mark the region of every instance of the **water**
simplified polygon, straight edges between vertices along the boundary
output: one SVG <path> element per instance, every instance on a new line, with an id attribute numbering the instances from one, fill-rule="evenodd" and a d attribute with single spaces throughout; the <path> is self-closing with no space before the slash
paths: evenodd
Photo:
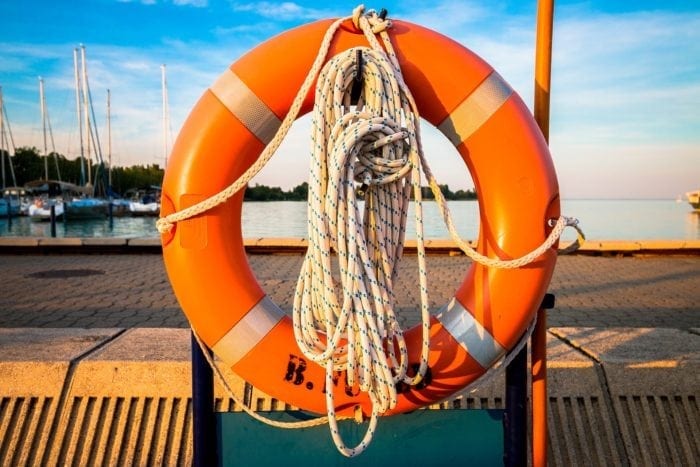
<path id="1" fill-rule="evenodd" d="M 667 240 L 700 239 L 700 213 L 693 211 L 687 203 L 668 200 L 564 200 L 562 204 L 562 211 L 565 215 L 578 218 L 587 238 L 593 240 L 638 240 L 661 239 Z M 245 202 L 243 213 L 243 231 L 246 238 L 275 237 L 306 237 L 306 204 L 302 202 Z M 124 217 L 114 219 L 113 229 L 106 220 L 75 221 L 57 222 L 57 237 L 158 237 L 154 218 L 138 218 Z M 478 234 L 478 204 L 473 201 L 454 201 L 449 203 L 457 228 L 464 239 L 475 239 Z M 10 228 L 6 219 L 0 219 L 0 236 L 24 236 L 35 237 L 50 236 L 50 224 L 30 221 L 27 217 L 14 217 Z M 449 238 L 434 202 L 425 202 L 424 207 L 424 218 L 426 238 L 433 239 Z M 416 238 L 411 226 L 410 216 L 407 238 Z M 576 235 L 571 231 L 564 234 L 564 239 L 572 240 Z"/>

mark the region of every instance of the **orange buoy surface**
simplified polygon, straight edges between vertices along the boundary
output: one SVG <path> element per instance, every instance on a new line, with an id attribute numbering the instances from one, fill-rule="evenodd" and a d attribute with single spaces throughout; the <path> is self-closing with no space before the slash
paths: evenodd
<path id="1" fill-rule="evenodd" d="M 491 66 L 463 46 L 438 33 L 406 22 L 394 21 L 389 32 L 405 78 L 423 118 L 439 129 L 456 147 L 468 167 L 479 195 L 480 223 L 478 252 L 494 258 L 510 259 L 525 255 L 543 243 L 549 232 L 548 220 L 559 218 L 558 184 L 547 145 L 528 108 Z M 291 318 L 277 307 L 261 288 L 249 266 L 243 244 L 241 218 L 243 191 L 204 214 L 180 222 L 162 238 L 164 260 L 173 289 L 194 330 L 232 370 L 267 394 L 295 406 L 318 413 L 326 413 L 324 391 L 333 390 L 337 414 L 349 414 L 358 404 L 366 415 L 372 411 L 368 396 L 347 385 L 343 374 L 336 375 L 333 388 L 325 388 L 325 369 L 303 357 L 295 341 Z M 232 64 L 199 100 L 182 129 L 170 157 L 163 185 L 162 216 L 183 209 L 222 191 L 253 164 L 274 135 L 311 66 L 322 39 L 332 20 L 324 20 L 290 30 L 260 45 Z M 554 246 L 530 265 L 514 269 L 496 269 L 473 263 L 451 300 L 431 319 L 429 373 L 420 385 L 401 387 L 399 401 L 392 413 L 404 412 L 444 399 L 477 379 L 520 339 L 538 309 L 552 275 L 557 254 Z M 328 56 L 366 43 L 363 35 L 348 21 L 337 31 Z M 417 326 L 405 333 L 411 362 L 418 362 L 422 332 Z M 301 113 L 309 112 L 313 104 L 313 92 L 307 94 Z"/>

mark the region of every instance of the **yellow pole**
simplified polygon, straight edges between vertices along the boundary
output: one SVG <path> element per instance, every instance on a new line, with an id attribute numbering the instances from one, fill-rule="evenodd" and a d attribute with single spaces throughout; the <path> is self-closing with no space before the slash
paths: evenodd
<path id="1" fill-rule="evenodd" d="M 538 312 L 537 321 L 532 337 L 531 363 L 532 425 L 532 465 L 536 467 L 547 465 L 547 412 L 546 347 L 546 311 L 543 306 Z M 537 14 L 535 64 L 534 116 L 544 136 L 545 140 L 549 141 L 550 87 L 553 19 L 554 0 L 539 0 Z"/>

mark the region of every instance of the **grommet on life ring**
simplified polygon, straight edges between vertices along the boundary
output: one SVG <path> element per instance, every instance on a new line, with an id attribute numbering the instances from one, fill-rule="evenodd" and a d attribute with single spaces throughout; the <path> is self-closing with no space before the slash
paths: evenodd
<path id="1" fill-rule="evenodd" d="M 549 231 L 548 219 L 559 217 L 559 200 L 556 176 L 546 142 L 525 104 L 493 68 L 465 47 L 433 31 L 402 21 L 394 21 L 390 33 L 405 80 L 412 92 L 422 117 L 439 129 L 456 147 L 469 169 L 479 196 L 480 220 L 478 252 L 494 258 L 512 259 L 530 252 L 544 241 Z M 175 294 L 192 327 L 217 356 L 237 374 L 271 396 L 295 406 L 318 413 L 326 413 L 324 391 L 333 390 L 337 414 L 350 414 L 357 405 L 368 415 L 372 409 L 368 396 L 348 387 L 340 374 L 334 388 L 324 388 L 325 369 L 303 357 L 296 343 L 291 320 L 261 288 L 249 266 L 243 244 L 241 218 L 243 191 L 203 214 L 180 222 L 162 237 L 164 262 Z M 290 30 L 260 45 L 233 63 L 201 97 L 182 129 L 173 149 L 163 183 L 162 214 L 166 215 L 207 199 L 232 183 L 254 163 L 277 130 L 314 59 L 322 39 L 332 20 L 324 20 Z M 496 269 L 473 263 L 451 300 L 431 319 L 429 373 L 420 385 L 402 387 L 397 406 L 390 413 L 405 412 L 447 398 L 478 378 L 521 338 L 541 302 L 552 275 L 557 253 L 552 247 L 530 265 L 514 269 Z M 335 35 L 328 56 L 365 44 L 363 35 L 348 21 Z M 405 333 L 410 362 L 419 362 L 421 330 L 416 326 Z M 307 94 L 300 114 L 313 108 L 313 92 Z"/>

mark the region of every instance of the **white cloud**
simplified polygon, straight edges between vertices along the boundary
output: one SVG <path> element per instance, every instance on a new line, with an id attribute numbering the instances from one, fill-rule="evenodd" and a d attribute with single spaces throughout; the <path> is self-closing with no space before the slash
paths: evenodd
<path id="1" fill-rule="evenodd" d="M 265 23 L 247 24 L 243 24 L 223 27 L 223 26 L 215 28 L 214 33 L 218 36 L 242 35 L 241 34 L 256 36 L 261 33 L 271 33 L 278 30 L 278 24 L 271 22 L 263 22 Z"/>
<path id="2" fill-rule="evenodd" d="M 294 2 L 265 2 L 241 3 L 235 2 L 231 4 L 234 11 L 252 13 L 267 18 L 278 21 L 305 20 L 310 20 L 323 18 L 331 16 L 330 10 L 317 9 L 304 7 Z"/>
<path id="3" fill-rule="evenodd" d="M 448 0 L 434 3 L 429 7 L 422 1 L 419 7 L 417 3 L 404 5 L 401 11 L 389 11 L 389 17 L 396 17 L 443 33 L 455 38 L 455 34 L 463 34 L 469 25 L 475 25 L 493 15 L 491 8 L 485 8 L 483 3 L 468 1 Z"/>
<path id="4" fill-rule="evenodd" d="M 173 4 L 179 6 L 190 6 L 202 8 L 200 7 L 206 7 L 208 4 L 208 0 L 173 0 Z"/>
<path id="5" fill-rule="evenodd" d="M 614 16 L 604 15 L 586 19 L 576 18 L 562 20 L 556 32 L 553 77 L 553 118 L 563 135 L 571 141 L 594 140 L 606 145 L 621 141 L 653 144 L 663 140 L 699 141 L 700 133 L 690 128 L 700 128 L 700 115 L 696 109 L 700 94 L 700 15 L 659 13 L 640 13 Z"/>
<path id="6" fill-rule="evenodd" d="M 675 15 L 670 13 L 607 15 L 588 12 L 581 16 L 563 8 L 555 19 L 551 132 L 552 150 L 564 197 L 650 197 L 675 197 L 676 191 L 689 190 L 697 183 L 700 152 L 700 113 L 696 112 L 700 94 L 700 14 Z M 195 43 L 169 37 L 153 47 L 88 46 L 89 73 L 100 129 L 104 133 L 104 104 L 106 87 L 112 89 L 113 143 L 116 165 L 162 162 L 160 64 L 167 64 L 172 129 L 177 132 L 201 94 L 233 60 L 284 26 L 275 21 L 302 21 L 339 14 L 303 7 L 296 3 L 253 2 L 232 4 L 237 11 L 261 16 L 260 24 L 239 22 L 233 26 L 214 29 L 217 43 Z M 59 153 L 75 147 L 76 137 L 73 95 L 72 44 L 43 44 L 39 46 L 3 43 L 0 72 L 15 76 L 26 74 L 19 89 L 2 89 L 18 145 L 41 145 L 37 77 L 30 70 L 41 69 L 47 84 L 47 98 Z M 411 2 L 402 5 L 410 15 L 390 11 L 388 15 L 420 23 L 456 39 L 483 57 L 517 89 L 528 105 L 532 102 L 534 58 L 534 17 L 508 16 L 508 21 L 471 3 L 448 1 L 437 4 L 432 11 L 410 8 Z M 298 122 L 279 152 L 256 180 L 262 183 L 290 188 L 306 179 L 308 171 L 308 123 Z M 441 183 L 448 183 L 452 189 L 471 188 L 471 181 L 456 151 L 435 130 L 424 130 L 427 156 Z"/>
<path id="7" fill-rule="evenodd" d="M 208 0 L 171 0 L 172 4 L 178 6 L 190 6 L 199 8 L 208 6 Z M 118 3 L 131 3 L 135 1 L 144 5 L 155 5 L 159 3 L 158 0 L 117 0 Z M 167 3 L 167 1 L 163 1 L 160 3 Z"/>

